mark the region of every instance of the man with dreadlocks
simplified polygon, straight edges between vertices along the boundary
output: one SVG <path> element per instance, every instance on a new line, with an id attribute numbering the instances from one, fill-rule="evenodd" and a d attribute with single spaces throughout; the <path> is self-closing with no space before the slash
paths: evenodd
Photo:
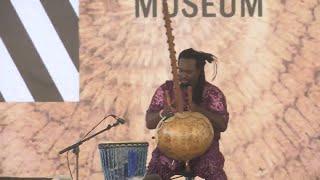
<path id="1" fill-rule="evenodd" d="M 183 51 L 179 54 L 178 61 L 179 79 L 182 92 L 182 101 L 187 102 L 187 87 L 192 85 L 192 102 L 191 111 L 199 112 L 206 116 L 211 122 L 214 128 L 214 138 L 208 151 L 203 155 L 190 161 L 190 164 L 194 175 L 209 180 L 222 180 L 227 179 L 226 175 L 223 169 L 224 163 L 224 158 L 219 149 L 219 145 L 220 133 L 225 131 L 227 127 L 229 116 L 227 109 L 225 97 L 223 93 L 215 86 L 206 81 L 204 67 L 207 61 L 210 63 L 217 58 L 211 54 L 197 51 L 191 48 Z M 150 105 L 147 111 L 146 118 L 146 125 L 148 129 L 155 129 L 163 116 L 172 116 L 175 112 L 172 107 L 170 107 L 166 101 L 166 95 L 169 95 L 171 99 L 174 99 L 173 94 L 173 81 L 167 81 L 157 89 L 153 97 Z M 170 177 L 181 173 L 181 169 L 183 169 L 183 163 L 170 159 L 160 152 L 158 148 L 153 151 L 151 160 L 148 167 L 146 179 L 149 177 L 158 177 L 164 180 L 170 179 Z M 188 110 L 187 103 L 182 103 L 184 104 L 184 110 Z"/>

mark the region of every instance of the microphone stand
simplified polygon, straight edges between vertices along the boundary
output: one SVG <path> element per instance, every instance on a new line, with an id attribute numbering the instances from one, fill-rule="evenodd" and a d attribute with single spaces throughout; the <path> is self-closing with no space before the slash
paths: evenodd
<path id="1" fill-rule="evenodd" d="M 122 123 L 117 120 L 118 121 L 114 123 L 110 125 L 110 124 L 105 128 L 92 135 L 81 140 L 76 143 L 73 144 L 60 151 L 59 154 L 62 154 L 68 151 L 72 150 L 72 151 L 76 156 L 76 180 L 79 180 L 79 161 L 80 145 L 96 136 L 116 126 L 117 126 Z M 106 118 L 105 116 L 104 120 Z"/>

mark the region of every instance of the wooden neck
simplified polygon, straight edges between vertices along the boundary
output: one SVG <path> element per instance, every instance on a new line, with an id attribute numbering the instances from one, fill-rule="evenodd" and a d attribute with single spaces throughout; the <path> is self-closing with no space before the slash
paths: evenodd
<path id="1" fill-rule="evenodd" d="M 171 64 L 173 79 L 174 87 L 174 91 L 176 102 L 176 104 L 178 112 L 182 112 L 183 110 L 183 106 L 181 102 L 181 92 L 178 79 L 177 65 L 176 52 L 174 49 L 175 44 L 174 43 L 174 37 L 172 33 L 171 21 L 170 18 L 168 8 L 167 0 L 163 0 L 163 12 L 165 24 L 166 31 L 167 41 L 169 48 L 169 52 L 170 56 Z"/>

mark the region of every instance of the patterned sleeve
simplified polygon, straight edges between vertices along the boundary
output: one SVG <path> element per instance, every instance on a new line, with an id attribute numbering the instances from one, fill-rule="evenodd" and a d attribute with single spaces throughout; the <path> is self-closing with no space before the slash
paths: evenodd
<path id="1" fill-rule="evenodd" d="M 214 86 L 213 86 L 209 88 L 206 93 L 206 97 L 207 103 L 206 101 L 207 109 L 209 110 L 216 113 L 220 114 L 224 116 L 226 122 L 228 122 L 229 118 L 229 114 L 227 110 L 226 99 L 224 95 L 221 90 Z"/>
<path id="2" fill-rule="evenodd" d="M 147 111 L 148 112 L 157 112 L 161 110 L 162 108 L 163 110 L 164 104 L 164 99 L 165 97 L 163 88 L 162 86 L 158 88 L 152 98 L 151 102 Z"/>

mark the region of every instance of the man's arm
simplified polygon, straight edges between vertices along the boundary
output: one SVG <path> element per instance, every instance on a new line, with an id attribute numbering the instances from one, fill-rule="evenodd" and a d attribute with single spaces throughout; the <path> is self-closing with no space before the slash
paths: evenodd
<path id="1" fill-rule="evenodd" d="M 146 116 L 146 125 L 148 129 L 155 129 L 162 118 L 161 117 L 170 117 L 174 115 L 175 109 L 167 105 L 165 105 L 163 109 L 159 111 L 147 111 Z M 161 116 L 160 117 L 160 114 L 161 112 Z"/>
<path id="2" fill-rule="evenodd" d="M 164 107 L 164 92 L 161 86 L 156 90 L 156 91 L 153 96 L 150 104 L 148 110 L 147 110 L 145 119 L 146 123 L 146 127 L 149 129 L 155 129 L 160 121 L 161 119 L 159 113 Z"/>
<path id="3" fill-rule="evenodd" d="M 146 115 L 146 127 L 149 129 L 155 129 L 160 121 L 161 119 L 160 115 L 159 117 L 159 112 L 147 112 Z"/>
<path id="4" fill-rule="evenodd" d="M 196 112 L 198 112 L 202 114 L 208 118 L 212 124 L 215 130 L 218 130 L 220 132 L 224 132 L 227 128 L 227 119 L 226 121 L 225 116 L 220 114 L 209 111 L 202 107 L 198 105 L 194 104 L 192 106 L 192 110 Z"/>

